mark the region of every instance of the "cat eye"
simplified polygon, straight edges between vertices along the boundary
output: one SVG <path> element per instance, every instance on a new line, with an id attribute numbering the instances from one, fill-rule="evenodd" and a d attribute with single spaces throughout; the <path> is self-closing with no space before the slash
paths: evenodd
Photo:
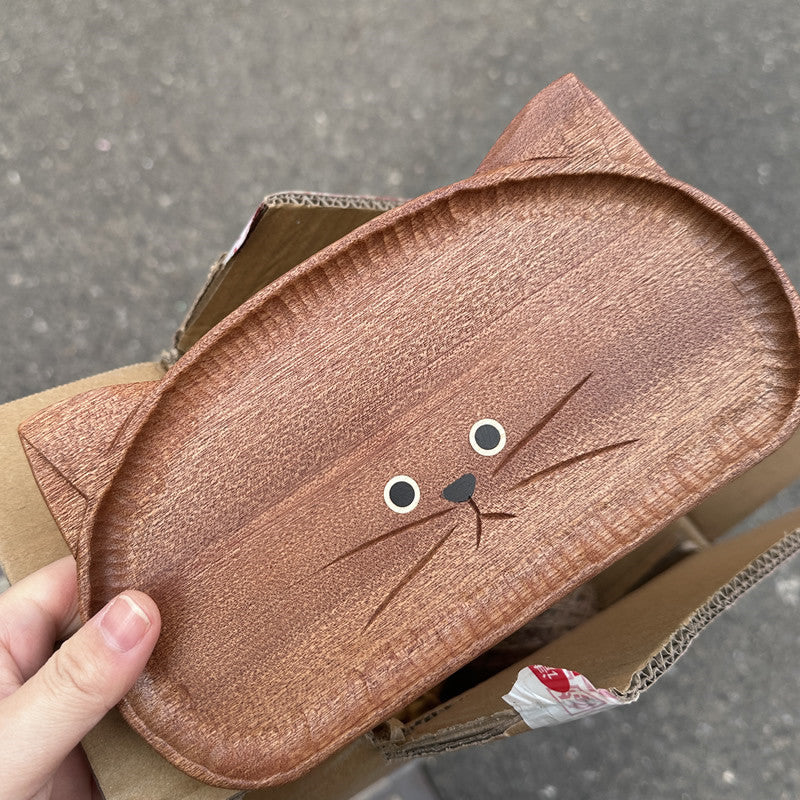
<path id="1" fill-rule="evenodd" d="M 489 456 L 497 454 L 504 448 L 506 441 L 506 434 L 502 425 L 494 419 L 483 419 L 474 423 L 470 431 L 469 440 L 472 447 L 476 452 L 482 455 Z"/>
<path id="2" fill-rule="evenodd" d="M 408 513 L 416 508 L 419 502 L 421 494 L 419 486 L 413 478 L 405 475 L 397 475 L 389 480 L 384 489 L 384 499 L 388 508 L 397 513 Z"/>

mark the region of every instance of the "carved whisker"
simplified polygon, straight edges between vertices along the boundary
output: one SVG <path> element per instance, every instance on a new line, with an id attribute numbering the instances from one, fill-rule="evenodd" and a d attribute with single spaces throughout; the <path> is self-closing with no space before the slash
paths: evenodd
<path id="1" fill-rule="evenodd" d="M 583 386 L 589 379 L 594 374 L 590 372 L 576 384 L 539 420 L 534 425 L 519 442 L 507 451 L 505 455 L 491 474 L 496 475 L 516 453 L 533 439 L 563 408 L 569 401 Z"/>
<path id="2" fill-rule="evenodd" d="M 409 523 L 402 525 L 376 537 L 353 548 L 338 556 L 321 567 L 313 574 L 315 574 L 340 561 L 343 559 L 363 550 L 386 539 L 406 531 L 412 528 L 423 524 L 431 520 L 456 510 L 455 508 L 447 508 Z"/>
<path id="3" fill-rule="evenodd" d="M 450 536 L 456 529 L 459 525 L 455 525 L 448 532 L 443 535 L 425 556 L 417 562 L 417 563 L 388 594 L 373 613 L 362 630 L 363 634 L 375 620 L 411 579 L 422 570 L 425 565 L 430 561 L 435 554 L 444 544 Z"/>
<path id="4" fill-rule="evenodd" d="M 482 513 L 473 498 L 469 498 L 468 502 L 475 511 L 477 520 L 476 543 L 476 549 L 479 549 L 482 532 L 482 519 L 503 519 L 514 518 L 516 515 L 512 513 L 502 512 L 494 512 Z"/>
<path id="5" fill-rule="evenodd" d="M 621 447 L 635 443 L 639 439 L 631 439 L 604 446 L 599 448 L 576 455 L 536 472 L 514 485 L 512 488 L 517 489 L 529 484 L 535 480 L 546 476 L 559 470 Z"/>
<path id="6" fill-rule="evenodd" d="M 480 510 L 472 497 L 470 497 L 468 501 L 471 507 L 475 510 L 477 527 L 476 534 L 476 549 L 478 549 L 480 545 L 481 538 L 482 532 L 482 522 Z"/>

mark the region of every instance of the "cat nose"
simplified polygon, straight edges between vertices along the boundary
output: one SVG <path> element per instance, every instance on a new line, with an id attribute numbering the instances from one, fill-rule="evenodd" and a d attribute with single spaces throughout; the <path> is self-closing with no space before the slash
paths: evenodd
<path id="1" fill-rule="evenodd" d="M 471 497 L 475 490 L 476 480 L 475 476 L 471 473 L 466 473 L 448 485 L 442 492 L 442 497 L 454 503 L 467 502 Z"/>

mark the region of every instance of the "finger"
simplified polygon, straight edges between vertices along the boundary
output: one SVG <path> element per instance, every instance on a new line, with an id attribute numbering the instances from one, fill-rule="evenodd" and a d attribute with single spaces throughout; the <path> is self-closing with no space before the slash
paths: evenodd
<path id="1" fill-rule="evenodd" d="M 36 672 L 52 653 L 55 642 L 75 631 L 79 625 L 76 568 L 75 560 L 70 556 L 58 560 L 24 578 L 0 596 L 0 697 L 5 696 Z"/>
<path id="2" fill-rule="evenodd" d="M 4 785 L 0 791 L 0 797 L 21 797 L 34 793 L 87 732 L 125 695 L 143 669 L 160 633 L 160 617 L 155 603 L 145 594 L 130 590 L 114 599 L 61 646 L 35 675 L 18 690 L 0 702 L 0 750 L 4 758 L 5 774 L 11 778 L 13 786 Z"/>

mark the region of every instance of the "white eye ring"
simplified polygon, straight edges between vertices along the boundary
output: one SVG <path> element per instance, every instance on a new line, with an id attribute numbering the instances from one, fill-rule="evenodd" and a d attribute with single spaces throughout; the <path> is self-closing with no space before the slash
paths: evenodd
<path id="1" fill-rule="evenodd" d="M 390 479 L 386 484 L 384 490 L 384 499 L 386 504 L 392 511 L 402 514 L 408 513 L 414 510 L 418 505 L 421 495 L 419 486 L 414 479 L 406 475 L 397 475 Z M 406 505 L 399 505 L 393 501 L 390 495 L 392 489 L 399 483 L 406 483 L 413 489 L 414 497 L 410 503 Z"/>
<path id="2" fill-rule="evenodd" d="M 472 447 L 479 455 L 491 456 L 497 454 L 505 447 L 506 441 L 506 434 L 502 425 L 497 421 L 490 418 L 486 418 L 475 422 L 470 431 L 469 440 Z M 484 448 L 476 441 L 476 433 L 482 426 L 489 426 L 495 429 L 499 434 L 499 441 L 493 448 L 489 449 Z"/>

